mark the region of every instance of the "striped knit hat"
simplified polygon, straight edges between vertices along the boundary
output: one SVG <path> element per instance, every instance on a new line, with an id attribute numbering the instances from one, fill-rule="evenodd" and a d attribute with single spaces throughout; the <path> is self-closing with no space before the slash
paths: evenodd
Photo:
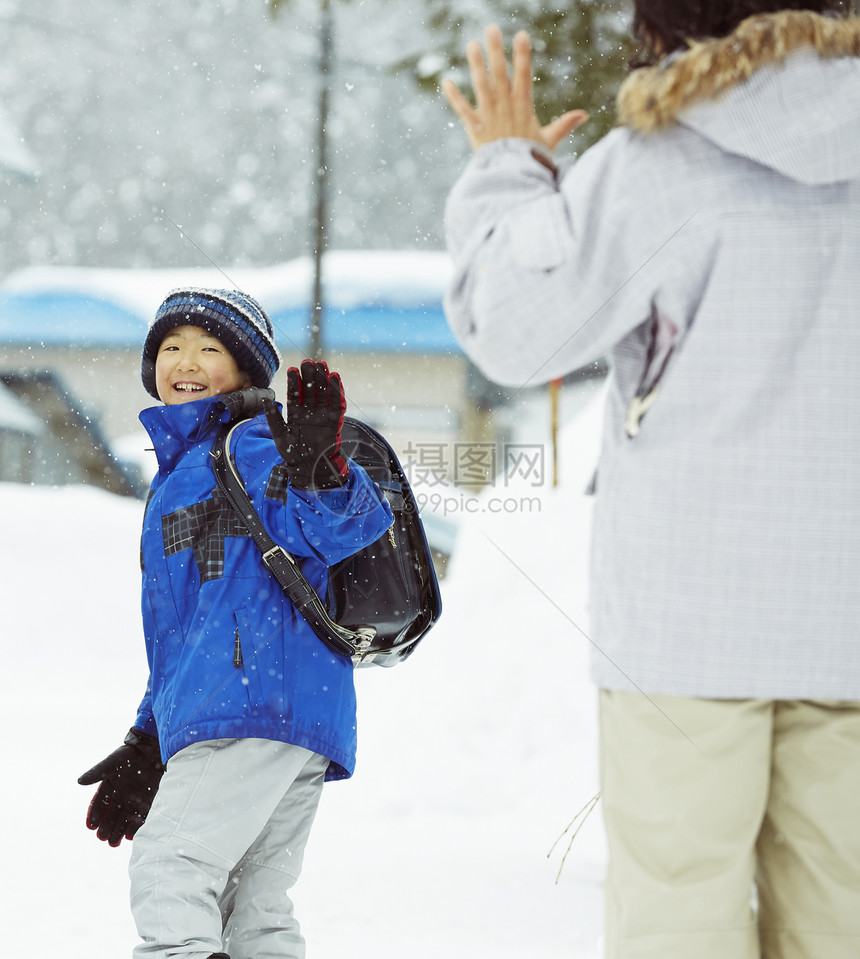
<path id="1" fill-rule="evenodd" d="M 250 296 L 238 290 L 205 289 L 189 287 L 172 290 L 157 311 L 144 342 L 141 371 L 143 384 L 148 393 L 158 399 L 155 377 L 155 362 L 160 344 L 167 332 L 179 326 L 190 325 L 202 328 L 218 338 L 232 355 L 240 369 L 249 375 L 254 386 L 267 388 L 280 364 L 280 355 L 275 345 L 273 328 L 270 320 L 259 304 Z"/>

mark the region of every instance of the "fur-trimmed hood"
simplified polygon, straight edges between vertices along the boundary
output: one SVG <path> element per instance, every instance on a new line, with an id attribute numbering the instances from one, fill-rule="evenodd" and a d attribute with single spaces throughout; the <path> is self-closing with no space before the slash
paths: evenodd
<path id="1" fill-rule="evenodd" d="M 692 43 L 690 49 L 656 66 L 635 71 L 622 86 L 618 96 L 619 123 L 643 134 L 653 133 L 678 124 L 693 129 L 726 151 L 758 162 L 803 183 L 818 184 L 860 178 L 860 18 L 836 19 L 805 11 L 786 11 L 747 18 L 726 38 Z"/>

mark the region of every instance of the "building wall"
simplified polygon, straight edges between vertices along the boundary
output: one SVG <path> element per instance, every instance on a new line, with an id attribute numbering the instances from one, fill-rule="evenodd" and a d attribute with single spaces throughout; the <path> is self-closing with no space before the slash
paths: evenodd
<path id="1" fill-rule="evenodd" d="M 64 382 L 88 414 L 97 421 L 107 440 L 115 440 L 141 429 L 136 416 L 149 399 L 140 382 L 140 354 L 130 350 L 97 350 L 68 347 L 57 348 L 4 346 L 0 351 L 0 370 L 54 371 Z"/>

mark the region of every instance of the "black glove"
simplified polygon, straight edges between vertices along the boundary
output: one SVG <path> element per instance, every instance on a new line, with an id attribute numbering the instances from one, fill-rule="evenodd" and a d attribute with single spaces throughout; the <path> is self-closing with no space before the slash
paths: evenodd
<path id="1" fill-rule="evenodd" d="M 78 778 L 77 782 L 82 785 L 101 783 L 90 804 L 86 822 L 89 829 L 97 830 L 97 837 L 115 847 L 119 845 L 123 837 L 131 839 L 145 820 L 164 772 L 157 738 L 133 727 L 127 735 L 122 746 Z"/>
<path id="2" fill-rule="evenodd" d="M 345 482 L 348 472 L 348 463 L 341 451 L 341 433 L 346 407 L 346 402 L 339 374 L 329 371 L 325 363 L 303 360 L 300 370 L 294 367 L 287 370 L 287 418 L 285 423 L 275 404 L 267 400 L 264 407 L 274 442 L 287 468 L 290 481 L 295 488 L 303 490 L 323 490 L 339 487 Z"/>

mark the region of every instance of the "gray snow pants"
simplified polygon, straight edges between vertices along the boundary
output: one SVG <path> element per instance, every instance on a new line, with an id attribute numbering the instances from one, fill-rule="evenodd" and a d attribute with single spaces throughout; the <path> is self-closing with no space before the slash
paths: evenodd
<path id="1" fill-rule="evenodd" d="M 328 760 L 302 747 L 261 739 L 210 740 L 184 748 L 170 759 L 150 813 L 133 840 L 129 867 L 132 911 L 142 943 L 134 949 L 134 959 L 207 959 L 212 953 L 227 952 L 232 959 L 304 959 L 305 947 L 288 893 L 300 874 L 304 850 L 319 801 Z"/>

